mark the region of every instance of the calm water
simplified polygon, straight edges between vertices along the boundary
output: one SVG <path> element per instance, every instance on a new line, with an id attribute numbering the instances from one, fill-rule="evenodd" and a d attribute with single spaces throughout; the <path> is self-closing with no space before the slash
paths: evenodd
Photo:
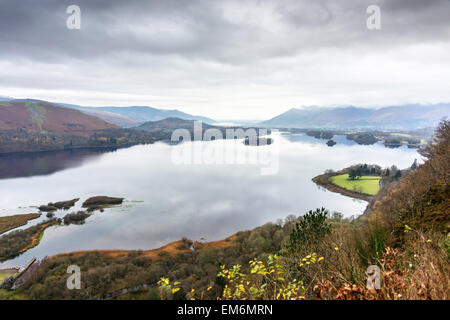
<path id="1" fill-rule="evenodd" d="M 421 159 L 415 149 L 402 148 L 390 149 L 378 144 L 370 146 L 360 146 L 342 137 L 334 137 L 338 144 L 331 148 L 325 142 L 302 134 L 287 134 L 273 133 L 274 144 L 262 147 L 250 147 L 237 140 L 186 143 L 182 145 L 173 146 L 162 143 L 136 146 L 111 152 L 92 154 L 47 154 L 39 165 L 45 168 L 46 163 L 70 163 L 49 170 L 50 174 L 44 175 L 42 170 L 38 170 L 37 175 L 27 169 L 24 160 L 0 158 L 0 169 L 17 163 L 24 167 L 14 178 L 0 179 L 0 216 L 38 211 L 35 207 L 50 202 L 81 198 L 76 207 L 69 211 L 76 211 L 84 200 L 91 196 L 102 195 L 122 197 L 126 199 L 123 205 L 96 213 L 87 219 L 85 225 L 55 226 L 47 229 L 40 245 L 9 261 L 2 263 L 0 267 L 25 265 L 33 256 L 39 258 L 63 252 L 92 249 L 152 249 L 185 236 L 198 241 L 202 236 L 208 241 L 221 239 L 241 230 L 246 230 L 293 214 L 298 216 L 311 209 L 323 206 L 333 211 L 340 211 L 346 216 L 357 216 L 365 210 L 366 202 L 349 198 L 317 187 L 310 179 L 328 169 L 336 170 L 358 163 L 367 163 L 404 168 L 411 165 L 415 158 Z M 210 151 L 220 151 L 229 154 L 240 152 L 251 154 L 264 150 L 278 155 L 278 173 L 271 175 L 260 175 L 263 165 L 249 164 L 176 164 L 173 160 L 173 153 L 187 147 L 195 148 L 199 144 Z M 44 214 L 41 218 L 30 222 L 26 227 L 46 219 Z M 63 217 L 67 212 L 59 211 L 56 216 Z M 30 172 L 31 176 L 22 177 L 26 172 Z"/>

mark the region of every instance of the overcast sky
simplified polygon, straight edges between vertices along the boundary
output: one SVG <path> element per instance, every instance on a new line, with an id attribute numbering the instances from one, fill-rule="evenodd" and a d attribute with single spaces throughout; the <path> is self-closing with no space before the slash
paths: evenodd
<path id="1" fill-rule="evenodd" d="M 394 0 L 386 1 L 344 0 L 213 1 L 179 0 L 128 1 L 120 0 L 0 0 L 0 96 L 25 97 L 92 106 L 113 105 L 146 105 L 169 109 L 177 109 L 218 119 L 267 119 L 294 107 L 313 105 L 323 106 L 348 105 L 375 107 L 408 103 L 427 103 L 450 102 L 450 0 Z M 66 8 L 73 3 L 81 7 L 81 30 L 68 30 Z M 376 3 L 381 9 L 381 30 L 368 30 L 366 7 Z"/>

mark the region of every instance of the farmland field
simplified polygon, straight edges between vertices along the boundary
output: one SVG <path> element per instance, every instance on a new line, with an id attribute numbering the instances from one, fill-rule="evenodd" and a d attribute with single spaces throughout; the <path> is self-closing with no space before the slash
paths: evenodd
<path id="1" fill-rule="evenodd" d="M 344 174 L 331 177 L 330 180 L 333 184 L 351 191 L 372 195 L 375 195 L 380 190 L 379 184 L 380 176 L 363 176 L 359 178 L 354 180 L 350 180 L 348 174 Z"/>

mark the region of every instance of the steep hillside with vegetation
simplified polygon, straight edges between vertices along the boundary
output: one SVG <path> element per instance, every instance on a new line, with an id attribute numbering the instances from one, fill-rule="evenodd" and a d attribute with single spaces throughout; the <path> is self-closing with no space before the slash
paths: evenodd
<path id="1" fill-rule="evenodd" d="M 10 101 L 0 101 L 0 154 L 19 152 L 32 152 L 79 149 L 86 148 L 123 147 L 143 143 L 152 143 L 156 141 L 170 139 L 173 126 L 167 128 L 160 126 L 150 132 L 144 130 L 124 129 L 94 116 L 88 115 L 76 110 L 62 107 L 46 102 L 31 100 L 14 100 Z"/>
<path id="2" fill-rule="evenodd" d="M 450 232 L 450 189 L 449 185 L 450 169 L 450 121 L 442 121 L 439 126 L 433 142 L 420 150 L 421 155 L 425 157 L 427 161 L 401 179 L 379 194 L 371 203 L 372 209 L 371 215 L 379 219 L 385 223 L 386 227 L 393 229 L 396 235 L 400 237 L 402 227 L 406 224 L 413 228 L 438 231 L 446 233 Z"/>
<path id="3" fill-rule="evenodd" d="M 92 131 L 105 129 L 118 128 L 117 126 L 109 123 L 97 117 L 87 115 L 79 111 L 55 106 L 49 103 L 32 101 L 33 100 L 16 100 L 14 101 L 0 102 L 0 130 L 21 130 L 39 132 L 50 132 L 62 134 L 69 134 L 86 136 L 91 134 Z"/>

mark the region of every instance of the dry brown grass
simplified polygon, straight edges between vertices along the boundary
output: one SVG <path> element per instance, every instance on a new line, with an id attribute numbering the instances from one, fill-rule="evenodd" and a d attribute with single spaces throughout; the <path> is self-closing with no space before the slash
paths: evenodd
<path id="1" fill-rule="evenodd" d="M 302 279 L 305 285 L 307 298 L 314 298 L 315 294 L 313 288 L 315 284 L 325 279 L 329 279 L 338 286 L 343 285 L 348 282 L 355 283 L 363 281 L 365 269 L 361 264 L 361 259 L 358 253 L 354 239 L 356 230 L 349 224 L 344 224 L 334 228 L 331 234 L 320 241 L 307 244 L 294 253 L 289 253 L 285 259 L 286 268 L 291 273 L 289 277 Z M 307 256 L 315 252 L 318 258 L 324 257 L 320 262 L 313 264 L 305 265 L 303 259 Z M 303 263 L 303 267 L 298 267 Z"/>
<path id="2" fill-rule="evenodd" d="M 388 248 L 383 258 L 380 262 L 383 279 L 382 294 L 385 299 L 399 299 L 414 300 L 419 299 L 434 300 L 438 299 L 442 300 L 446 300 L 450 299 L 450 280 L 449 249 L 445 247 L 448 242 L 449 236 L 445 236 L 433 234 L 425 234 L 411 230 L 407 238 L 403 250 Z"/>
<path id="3" fill-rule="evenodd" d="M 40 217 L 42 215 L 38 213 L 31 213 L 29 214 L 21 214 L 10 216 L 0 217 L 0 234 L 16 228 L 27 224 L 29 220 L 32 220 Z"/>
<path id="4" fill-rule="evenodd" d="M 450 299 L 450 235 L 433 232 L 425 233 L 411 229 L 406 232 L 403 243 L 394 248 L 389 246 L 389 234 L 369 223 L 355 225 L 343 223 L 334 227 L 332 233 L 320 241 L 306 244 L 294 253 L 290 252 L 284 257 L 284 264 L 290 278 L 303 279 L 306 290 L 306 299 L 358 300 L 375 299 L 397 300 Z M 380 268 L 381 282 L 381 290 L 370 290 L 365 286 L 368 278 L 367 269 L 368 265 L 376 265 Z M 323 258 L 320 262 L 305 264 L 303 258 L 314 253 L 318 258 Z"/>
<path id="5" fill-rule="evenodd" d="M 450 300 L 450 278 L 448 236 L 427 235 L 419 232 L 410 231 L 410 236 L 402 249 L 388 247 L 376 264 L 380 267 L 381 285 L 380 290 L 367 289 L 365 281 L 352 282 L 349 278 L 343 283 L 331 278 L 323 278 L 315 284 L 314 289 L 316 299 L 351 300 L 371 300 L 375 299 L 392 300 Z"/>
<path id="6" fill-rule="evenodd" d="M 206 242 L 202 242 L 202 243 L 197 241 L 192 245 L 196 249 L 202 249 L 221 248 L 231 245 L 238 237 L 237 233 L 233 235 L 225 239 L 217 241 Z"/>
<path id="7" fill-rule="evenodd" d="M 141 257 L 147 258 L 155 261 L 163 257 L 175 255 L 184 252 L 188 252 L 192 250 L 185 246 L 185 241 L 181 240 L 177 240 L 179 241 L 172 242 L 162 247 L 156 249 L 146 250 L 142 251 Z M 72 255 L 82 255 L 86 253 L 93 252 L 99 253 L 100 255 L 116 259 L 123 258 L 127 257 L 133 251 L 129 250 L 87 250 L 85 251 L 77 251 L 63 254 L 59 254 L 53 257 L 58 257 Z M 194 243 L 193 246 L 196 250 L 214 248 L 222 248 L 231 245 L 236 238 L 237 240 L 237 235 L 235 234 L 223 240 L 203 243 L 197 242 Z"/>

